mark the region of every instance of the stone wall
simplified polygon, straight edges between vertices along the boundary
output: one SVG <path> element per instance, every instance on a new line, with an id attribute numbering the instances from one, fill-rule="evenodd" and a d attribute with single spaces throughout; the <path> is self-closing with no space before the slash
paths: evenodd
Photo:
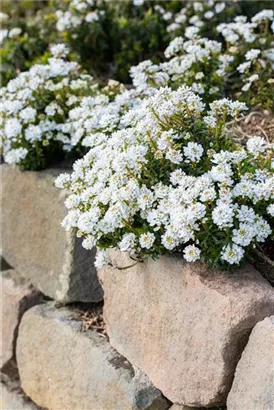
<path id="1" fill-rule="evenodd" d="M 2 209 L 1 225 L 2 239 L 2 254 L 5 260 L 25 277 L 39 290 L 46 295 L 63 303 L 68 303 L 76 301 L 89 302 L 99 302 L 103 297 L 103 291 L 98 281 L 97 274 L 94 264 L 95 250 L 87 251 L 81 245 L 81 240 L 76 237 L 75 232 L 66 232 L 60 225 L 66 214 L 64 203 L 65 197 L 63 193 L 54 186 L 54 180 L 60 174 L 61 170 L 55 169 L 38 172 L 27 171 L 23 172 L 16 168 L 6 165 L 1 165 L 0 170 L 2 182 Z"/>
<path id="2" fill-rule="evenodd" d="M 94 252 L 83 251 L 71 232 L 68 236 L 60 229 L 60 221 L 64 215 L 63 200 L 52 185 L 56 170 L 39 173 L 23 173 L 6 166 L 0 166 L 4 177 L 3 189 L 4 211 L 2 249 L 8 263 L 2 260 L 1 285 L 2 330 L 1 362 L 2 384 L 2 406 L 4 410 L 126 410 L 185 410 L 207 408 L 234 410 L 274 410 L 274 289 L 251 264 L 231 274 L 208 269 L 204 264 L 188 264 L 176 257 L 163 257 L 157 261 L 149 261 L 124 270 L 110 268 L 102 269 L 97 273 L 93 264 Z M 115 267 L 130 266 L 127 255 L 112 251 L 110 255 Z M 103 291 L 104 295 L 103 322 L 101 314 Z"/>

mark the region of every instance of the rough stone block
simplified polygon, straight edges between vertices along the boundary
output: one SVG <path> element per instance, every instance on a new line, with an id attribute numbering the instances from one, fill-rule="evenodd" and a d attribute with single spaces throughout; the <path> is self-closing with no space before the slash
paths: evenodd
<path id="1" fill-rule="evenodd" d="M 274 410 L 274 316 L 265 319 L 257 324 L 253 329 L 246 347 L 238 364 L 233 383 L 232 388 L 228 396 L 227 406 L 228 410 L 241 410 L 245 409 L 260 410 Z"/>
<path id="2" fill-rule="evenodd" d="M 39 410 L 39 408 L 34 404 L 28 400 L 23 396 L 16 392 L 9 391 L 6 386 L 1 384 L 1 410 Z"/>
<path id="3" fill-rule="evenodd" d="M 74 232 L 67 232 L 59 225 L 66 214 L 64 203 L 65 194 L 54 186 L 54 180 L 63 170 L 53 169 L 40 172 L 21 171 L 8 165 L 1 165 L 0 170 L 2 177 L 2 253 L 7 262 L 24 276 L 29 279 L 33 285 L 46 295 L 61 302 L 71 302 L 75 301 L 90 302 L 102 301 L 103 293 L 97 277 L 97 273 L 94 264 L 95 251 L 87 251 L 81 245 L 81 240 L 76 237 Z"/>
<path id="4" fill-rule="evenodd" d="M 40 292 L 38 292 L 23 279 L 19 277 L 16 271 L 12 270 L 1 272 L 0 288 L 1 300 L 1 337 L 0 341 L 1 347 L 1 368 L 10 361 L 9 360 L 13 358 L 19 323 L 22 316 L 28 309 L 37 304 L 42 303 L 43 297 Z"/>
<path id="5" fill-rule="evenodd" d="M 17 355 L 18 367 L 23 390 L 37 404 L 50 410 L 167 410 L 171 405 L 151 383 L 147 376 L 121 356 L 112 348 L 106 338 L 91 330 L 84 333 L 80 331 L 82 323 L 72 319 L 72 312 L 66 309 L 55 310 L 51 305 L 41 305 L 29 310 L 24 316 L 20 326 L 17 347 Z"/>
<path id="6" fill-rule="evenodd" d="M 1 254 L 0 256 L 0 272 L 5 271 L 11 269 L 11 267 L 10 267 L 2 256 Z"/>
<path id="7" fill-rule="evenodd" d="M 202 264 L 189 264 L 177 257 L 163 257 L 159 260 L 140 263 L 129 269 L 119 270 L 108 267 L 99 271 L 105 294 L 104 316 L 107 330 L 112 345 L 122 355 L 148 375 L 154 385 L 161 390 L 166 397 L 174 403 L 196 407 L 207 407 L 224 404 L 231 385 L 237 362 L 246 343 L 251 330 L 256 323 L 274 312 L 274 290 L 262 276 L 251 266 L 229 273 L 211 270 Z M 110 255 L 115 265 L 122 268 L 133 264 L 126 254 L 112 251 Z"/>

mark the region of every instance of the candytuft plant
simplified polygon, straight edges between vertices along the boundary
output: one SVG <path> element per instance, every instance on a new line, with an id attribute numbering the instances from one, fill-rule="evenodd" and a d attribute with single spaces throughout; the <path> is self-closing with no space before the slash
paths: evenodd
<path id="1" fill-rule="evenodd" d="M 174 91 L 166 86 L 121 117 L 120 129 L 105 138 L 95 139 L 89 152 L 80 160 L 75 163 L 71 175 L 63 174 L 56 179 L 56 187 L 69 189 L 71 194 L 65 202 L 69 213 L 62 223 L 65 229 L 77 228 L 77 236 L 84 238 L 83 246 L 89 250 L 95 245 L 100 251 L 97 256 L 97 267 L 102 266 L 108 262 L 105 250 L 114 247 L 130 253 L 133 259 L 139 261 L 149 257 L 155 258 L 165 253 L 181 253 L 188 262 L 202 260 L 212 266 L 224 268 L 241 263 L 256 243 L 262 242 L 272 234 L 274 185 L 273 146 L 260 137 L 252 137 L 242 149 L 226 137 L 225 123 L 229 117 L 234 119 L 247 107 L 242 103 L 225 99 L 213 102 L 207 112 L 200 97 L 194 94 L 190 88 L 183 86 Z"/>
<path id="2" fill-rule="evenodd" d="M 6 163 L 20 165 L 21 169 L 36 170 L 42 169 L 63 158 L 66 152 L 71 151 L 74 147 L 65 125 L 70 110 L 81 101 L 84 96 L 91 95 L 97 92 L 98 88 L 92 77 L 81 72 L 80 68 L 76 62 L 65 61 L 66 47 L 62 44 L 51 46 L 52 55 L 47 64 L 34 65 L 28 72 L 23 72 L 10 82 L 0 91 L 2 100 L 0 113 L 1 151 Z"/>

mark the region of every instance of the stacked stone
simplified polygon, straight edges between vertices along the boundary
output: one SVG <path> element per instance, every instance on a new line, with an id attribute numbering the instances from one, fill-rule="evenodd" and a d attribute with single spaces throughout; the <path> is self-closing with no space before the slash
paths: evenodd
<path id="1" fill-rule="evenodd" d="M 7 165 L 1 165 L 2 195 L 2 254 L 5 260 L 35 287 L 45 295 L 62 303 L 81 302 L 100 302 L 103 298 L 103 292 L 98 279 L 96 270 L 94 266 L 95 250 L 87 251 L 81 245 L 81 240 L 77 238 L 74 232 L 66 232 L 60 225 L 66 214 L 64 193 L 57 189 L 54 185 L 55 178 L 64 170 L 58 169 L 47 170 L 41 172 L 21 171 L 17 168 L 13 168 Z"/>
<path id="2" fill-rule="evenodd" d="M 157 261 L 149 261 L 124 271 L 106 268 L 99 272 L 105 294 L 104 316 L 111 345 L 122 355 L 148 375 L 154 385 L 172 402 L 182 406 L 197 407 L 209 407 L 225 405 L 228 395 L 227 410 L 274 410 L 274 319 L 267 317 L 274 314 L 274 289 L 250 264 L 232 274 L 209 269 L 204 264 L 188 264 L 178 258 L 164 257 Z M 130 261 L 125 254 L 111 252 L 111 258 L 114 266 L 123 267 L 128 266 Z"/>
<path id="3" fill-rule="evenodd" d="M 41 172 L 24 172 L 2 165 L 2 253 L 5 259 L 15 270 L 2 263 L 2 329 L 1 367 L 4 372 L 16 358 L 23 391 L 34 403 L 18 398 L 15 404 L 3 405 L 4 410 L 10 410 L 12 406 L 33 410 L 40 406 L 49 410 L 188 410 L 227 405 L 227 410 L 274 410 L 274 315 L 274 289 L 250 264 L 232 273 L 209 269 L 203 264 L 188 264 L 176 257 L 163 257 L 157 261 L 149 261 L 124 270 L 105 268 L 97 272 L 94 266 L 95 251 L 85 251 L 73 232 L 67 233 L 59 225 L 65 215 L 64 194 L 54 187 L 54 180 L 61 170 L 49 170 Z M 101 302 L 103 296 L 107 337 L 91 329 L 83 333 L 81 322 L 76 319 L 72 309 L 63 305 L 74 302 Z M 131 264 L 127 255 L 112 251 L 110 255 L 114 266 L 125 267 Z M 4 385 L 3 395 L 5 402 L 14 403 L 14 397 Z"/>
<path id="4" fill-rule="evenodd" d="M 73 232 L 65 232 L 60 224 L 66 213 L 64 205 L 65 195 L 54 186 L 54 180 L 63 170 L 49 170 L 41 172 L 24 172 L 3 164 L 0 169 L 2 182 L 2 254 L 4 258 L 1 263 L 3 270 L 11 266 L 16 269 L 1 271 L 2 315 L 2 341 L 1 370 L 6 379 L 2 386 L 3 406 L 4 410 L 11 410 L 11 406 L 18 406 L 27 410 L 37 408 L 35 404 L 51 410 L 86 410 L 167 410 L 171 404 L 152 384 L 147 376 L 113 349 L 108 340 L 92 330 L 85 333 L 81 332 L 81 323 L 72 319 L 73 309 L 55 307 L 75 302 L 94 303 L 103 301 L 103 293 L 94 264 L 96 250 L 90 251 L 84 250 Z M 15 394 L 14 379 L 7 381 L 7 372 L 16 359 L 22 386 L 17 386 L 21 393 Z M 22 396 L 21 387 L 26 395 L 33 400 L 34 404 Z"/>
<path id="5" fill-rule="evenodd" d="M 73 233 L 66 233 L 60 224 L 66 213 L 64 205 L 64 195 L 54 185 L 55 178 L 62 170 L 58 169 L 39 172 L 21 172 L 18 168 L 14 168 L 7 165 L 0 165 L 1 181 L 1 307 L 2 315 L 1 326 L 1 375 L 5 380 L 2 386 L 3 406 L 18 405 L 13 403 L 21 403 L 21 408 L 25 405 L 21 395 L 17 397 L 13 386 L 17 377 L 15 368 L 17 340 L 19 325 L 23 316 L 31 307 L 43 303 L 50 298 L 62 303 L 81 302 L 100 302 L 103 298 L 103 292 L 99 282 L 94 264 L 95 250 L 89 253 L 83 249 L 80 242 Z M 6 383 L 7 374 L 11 375 Z"/>

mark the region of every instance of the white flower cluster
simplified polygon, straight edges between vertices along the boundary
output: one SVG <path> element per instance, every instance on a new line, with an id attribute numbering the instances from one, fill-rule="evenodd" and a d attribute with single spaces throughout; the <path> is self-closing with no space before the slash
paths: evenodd
<path id="1" fill-rule="evenodd" d="M 193 91 L 199 94 L 204 94 L 205 92 L 209 92 L 209 94 L 215 94 L 216 90 L 215 88 L 222 77 L 222 71 L 221 73 L 217 70 L 222 46 L 219 42 L 196 36 L 192 39 L 188 39 L 185 41 L 180 37 L 173 40 L 168 47 L 165 52 L 167 58 L 173 57 L 167 62 L 162 64 L 162 69 L 169 74 L 172 82 L 191 86 Z M 212 74 L 212 67 L 214 67 L 215 74 L 214 81 Z M 211 85 L 207 89 L 207 84 Z"/>
<path id="2" fill-rule="evenodd" d="M 233 22 L 229 23 L 222 23 L 217 27 L 217 31 L 221 33 L 230 46 L 227 51 L 227 55 L 231 55 L 231 61 L 234 61 L 234 55 L 240 55 L 243 61 L 236 67 L 241 76 L 243 84 L 241 88 L 244 92 L 249 91 L 252 86 L 260 81 L 265 82 L 266 80 L 271 85 L 273 82 L 272 78 L 274 70 L 274 43 L 273 39 L 274 25 L 274 10 L 263 10 L 256 14 L 249 23 L 246 16 L 237 16 Z M 270 25 L 272 32 L 270 35 L 273 41 L 268 42 L 266 37 L 269 29 Z M 264 78 L 260 78 L 260 72 L 264 74 Z M 268 74 L 268 80 L 265 78 Z"/>
<path id="3" fill-rule="evenodd" d="M 167 87 L 154 90 L 154 94 L 120 116 L 119 125 L 115 131 L 103 131 L 89 143 L 91 149 L 82 159 L 75 162 L 72 175 L 63 174 L 56 179 L 56 187 L 69 189 L 71 193 L 65 202 L 68 212 L 62 224 L 65 229 L 77 228 L 79 236 L 84 237 L 83 246 L 88 249 L 96 246 L 103 251 L 98 253 L 97 267 L 107 263 L 105 248 L 115 247 L 133 254 L 140 258 L 157 255 L 168 252 L 182 252 L 185 259 L 190 262 L 202 259 L 213 265 L 238 264 L 254 244 L 262 242 L 273 233 L 270 220 L 273 215 L 274 181 L 273 147 L 259 137 L 251 138 L 246 147 L 241 149 L 222 137 L 223 131 L 220 126 L 219 112 L 235 115 L 245 108 L 242 104 L 225 99 L 213 103 L 205 116 L 215 123 L 214 129 L 203 121 L 205 107 L 200 97 L 193 93 L 190 88 L 183 86 L 174 91 Z"/>
<path id="4" fill-rule="evenodd" d="M 218 17 L 220 13 L 221 13 L 229 6 L 228 2 L 222 2 L 218 0 L 207 0 L 209 1 L 204 1 L 186 2 L 183 8 L 177 13 L 172 16 L 171 22 L 167 28 L 168 33 L 177 33 L 185 31 L 186 37 L 190 38 L 194 35 L 198 33 L 206 24 L 216 16 Z"/>
<path id="5" fill-rule="evenodd" d="M 250 49 L 245 55 L 245 61 L 238 66 L 237 69 L 240 74 L 242 74 L 244 84 L 242 87 L 242 91 L 248 91 L 252 85 L 260 80 L 259 72 L 263 72 L 267 73 L 268 69 L 270 71 L 270 75 L 272 75 L 274 71 L 274 46 L 273 48 L 264 50 L 256 49 Z M 271 78 L 268 79 L 268 84 L 272 84 Z"/>
<path id="6" fill-rule="evenodd" d="M 165 55 L 168 61 L 157 65 L 148 60 L 141 63 L 137 66 L 131 68 L 130 73 L 133 79 L 133 83 L 140 93 L 153 87 L 158 88 L 168 85 L 175 89 L 179 86 L 183 84 L 190 86 L 195 93 L 202 94 L 209 94 L 211 101 L 215 95 L 220 93 L 221 86 L 224 81 L 224 63 L 221 52 L 222 45 L 218 42 L 197 36 L 190 40 L 177 37 L 171 42 L 165 51 Z"/>
<path id="7" fill-rule="evenodd" d="M 228 23 L 222 23 L 217 27 L 217 31 L 221 33 L 227 42 L 232 45 L 238 44 L 239 40 L 243 39 L 246 43 L 252 43 L 256 37 L 255 32 L 256 24 L 251 22 L 247 22 L 247 16 L 237 16 L 234 22 Z"/>
<path id="8" fill-rule="evenodd" d="M 10 18 L 8 14 L 1 12 L 0 13 L 0 26 L 4 28 L 0 28 L 0 44 L 2 44 L 3 43 L 5 39 L 15 39 L 21 35 L 22 31 L 23 30 L 19 27 L 14 27 L 10 29 L 4 27 L 6 23 L 10 20 Z"/>
<path id="9" fill-rule="evenodd" d="M 56 29 L 59 31 L 69 30 L 80 27 L 82 23 L 94 23 L 98 22 L 105 12 L 99 7 L 103 4 L 103 0 L 72 0 L 68 3 L 68 7 L 64 10 L 60 9 L 55 12 L 57 19 Z"/>
<path id="10" fill-rule="evenodd" d="M 132 122 L 133 108 L 137 108 L 147 96 L 151 94 L 153 90 L 149 90 L 137 89 L 127 90 L 122 87 L 119 89 L 114 98 L 110 97 L 111 93 L 109 87 L 107 87 L 106 94 L 102 92 L 92 96 L 88 96 L 83 98 L 80 104 L 73 108 L 69 111 L 68 118 L 61 128 L 62 133 L 71 135 L 70 141 L 72 146 L 79 144 L 85 147 L 89 147 L 98 145 L 107 140 L 108 136 L 113 132 L 126 126 Z M 128 117 L 125 114 L 132 108 L 131 112 Z"/>
<path id="11" fill-rule="evenodd" d="M 21 32 L 22 34 L 22 29 L 19 27 L 15 27 L 9 30 L 5 29 L 0 30 L 0 44 L 2 44 L 5 39 L 15 39 L 20 36 Z"/>
<path id="12" fill-rule="evenodd" d="M 272 35 L 272 42 L 267 39 L 269 27 L 269 21 L 272 22 L 272 32 L 274 25 L 273 10 L 263 10 L 252 18 L 251 22 L 247 22 L 247 17 L 238 15 L 232 23 L 223 23 L 217 26 L 217 31 L 222 34 L 229 47 L 224 48 L 220 42 L 200 37 L 199 32 L 200 24 L 196 25 L 196 19 L 194 25 L 185 28 L 184 37 L 180 36 L 171 41 L 164 54 L 168 61 L 158 65 L 146 60 L 130 70 L 133 78 L 133 84 L 140 89 L 145 89 L 149 87 L 155 87 L 159 88 L 168 85 L 175 88 L 183 84 L 190 86 L 194 92 L 206 96 L 210 102 L 222 94 L 222 90 L 226 87 L 226 81 L 236 69 L 240 74 L 240 78 L 235 81 L 240 81 L 239 90 L 248 91 L 252 85 L 260 82 L 264 85 L 265 80 L 269 83 L 269 87 L 273 86 L 274 64 L 274 43 Z M 196 2 L 192 4 L 196 11 L 203 12 L 204 4 Z M 211 3 L 221 12 L 225 3 Z M 186 17 L 188 8 L 193 7 L 189 5 L 180 11 Z M 264 72 L 263 78 L 259 72 Z M 208 18 L 204 14 L 203 19 Z"/>
<path id="13" fill-rule="evenodd" d="M 81 73 L 76 62 L 69 62 L 62 58 L 67 52 L 66 46 L 59 44 L 51 48 L 53 57 L 49 58 L 48 63 L 44 65 L 40 64 L 32 66 L 30 70 L 22 73 L 8 83 L 6 87 L 1 88 L 0 123 L 0 146 L 5 162 L 12 164 L 19 164 L 29 156 L 39 156 L 45 147 L 56 144 L 63 150 L 68 151 L 72 146 L 71 137 L 63 132 L 63 126 L 67 119 L 68 111 L 82 100 L 83 96 L 90 94 L 94 83 L 92 77 Z"/>

